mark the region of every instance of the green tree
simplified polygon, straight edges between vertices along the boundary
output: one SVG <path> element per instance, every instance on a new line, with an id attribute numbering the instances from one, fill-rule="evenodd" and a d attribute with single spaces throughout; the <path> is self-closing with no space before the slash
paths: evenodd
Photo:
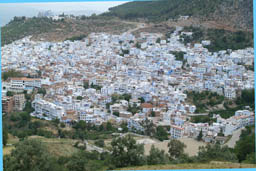
<path id="1" fill-rule="evenodd" d="M 198 157 L 198 161 L 203 162 L 207 162 L 212 160 L 219 161 L 226 161 L 237 162 L 237 158 L 234 152 L 233 152 L 226 146 L 222 146 L 218 144 L 211 145 L 213 144 L 206 144 L 208 145 L 199 147 Z"/>
<path id="2" fill-rule="evenodd" d="M 156 43 L 160 43 L 161 39 L 162 38 L 157 38 Z"/>
<path id="3" fill-rule="evenodd" d="M 155 112 L 153 111 L 151 111 L 151 117 L 155 117 Z"/>
<path id="4" fill-rule="evenodd" d="M 111 122 L 107 122 L 106 126 L 106 130 L 109 131 L 113 131 L 114 127 L 112 126 Z"/>
<path id="5" fill-rule="evenodd" d="M 68 170 L 70 171 L 74 170 L 75 171 L 87 171 L 90 169 L 87 169 L 87 165 L 89 160 L 88 159 L 88 154 L 87 156 L 86 152 L 80 151 L 79 152 L 71 156 L 71 157 L 68 161 L 66 165 L 67 165 Z"/>
<path id="6" fill-rule="evenodd" d="M 6 146 L 8 139 L 8 130 L 4 128 L 3 129 L 3 145 Z"/>
<path id="7" fill-rule="evenodd" d="M 156 130 L 155 136 L 158 140 L 163 141 L 164 140 L 168 140 L 169 138 L 168 137 L 168 133 L 164 127 L 160 126 L 158 126 Z"/>
<path id="8" fill-rule="evenodd" d="M 81 20 L 85 20 L 87 17 L 84 15 L 82 15 L 81 18 Z"/>
<path id="9" fill-rule="evenodd" d="M 86 122 L 82 120 L 80 120 L 80 121 L 73 125 L 73 128 L 77 129 L 78 131 L 78 129 L 83 130 L 87 129 L 86 128 Z"/>
<path id="10" fill-rule="evenodd" d="M 60 125 L 61 128 L 65 128 L 65 124 L 62 122 Z"/>
<path id="11" fill-rule="evenodd" d="M 38 90 L 38 94 L 43 94 L 44 97 L 46 94 L 46 89 L 42 88 L 39 88 Z"/>
<path id="12" fill-rule="evenodd" d="M 200 141 L 201 141 L 203 136 L 202 129 L 201 130 L 198 136 L 197 135 L 197 140 Z"/>
<path id="13" fill-rule="evenodd" d="M 21 121 L 23 121 L 27 123 L 30 122 L 31 118 L 30 114 L 27 112 L 20 112 L 19 114 L 21 118 Z"/>
<path id="14" fill-rule="evenodd" d="M 132 97 L 131 94 L 124 94 L 122 95 L 125 100 L 129 102 Z"/>
<path id="15" fill-rule="evenodd" d="M 13 70 L 6 71 L 8 72 L 3 72 L 2 75 L 3 80 L 6 81 L 8 78 L 13 77 L 23 77 L 24 76 L 21 72 L 11 69 Z"/>
<path id="16" fill-rule="evenodd" d="M 183 155 L 184 153 L 184 148 L 186 148 L 186 145 L 178 140 L 174 139 L 173 139 L 168 143 L 169 151 L 170 159 L 177 159 Z"/>
<path id="17" fill-rule="evenodd" d="M 247 159 L 247 158 L 251 153 L 255 152 L 255 138 L 254 127 L 250 126 L 252 127 L 246 127 L 246 129 L 242 131 L 239 141 L 237 141 L 235 146 L 235 150 L 234 150 L 236 154 L 239 161 L 240 162 L 241 162 Z"/>
<path id="18" fill-rule="evenodd" d="M 256 164 L 255 156 L 255 152 L 252 152 L 246 155 L 246 160 L 243 161 L 243 163 L 245 163 Z"/>
<path id="19" fill-rule="evenodd" d="M 143 144 L 136 144 L 136 140 L 129 135 L 124 137 L 119 137 L 112 140 L 111 145 L 112 149 L 111 150 L 111 155 L 113 164 L 117 167 L 137 166 L 145 163 L 144 152 L 144 148 Z"/>
<path id="20" fill-rule="evenodd" d="M 104 131 L 105 129 L 103 124 L 102 123 L 99 127 L 99 131 Z"/>
<path id="21" fill-rule="evenodd" d="M 145 135 L 149 136 L 153 136 L 155 134 L 155 130 L 153 122 L 151 121 L 147 118 L 146 117 L 145 121 L 142 121 L 142 126 L 144 127 L 144 131 Z"/>
<path id="22" fill-rule="evenodd" d="M 84 98 L 81 96 L 77 96 L 77 100 L 82 100 Z"/>
<path id="23" fill-rule="evenodd" d="M 34 111 L 34 107 L 33 109 L 32 104 L 30 101 L 27 101 L 25 105 L 25 108 L 22 110 L 25 111 L 28 113 L 30 113 Z"/>
<path id="24" fill-rule="evenodd" d="M 147 156 L 147 164 L 150 165 L 165 164 L 168 162 L 168 157 L 165 153 L 164 150 L 160 150 L 153 145 L 152 144 L 150 151 L 149 156 Z"/>
<path id="25" fill-rule="evenodd" d="M 9 96 L 13 96 L 15 94 L 13 92 L 9 91 L 8 90 L 6 95 Z"/>
<path id="26" fill-rule="evenodd" d="M 4 170 L 9 171 L 25 170 L 34 171 L 47 171 L 54 170 L 59 171 L 64 169 L 57 163 L 55 158 L 50 155 L 47 150 L 47 147 L 43 145 L 40 141 L 34 140 L 25 140 L 18 143 L 15 148 L 11 153 L 10 155 L 5 156 L 4 161 Z"/>
<path id="27" fill-rule="evenodd" d="M 128 130 L 127 123 L 122 122 L 120 126 L 121 126 L 122 130 L 122 132 L 128 132 Z"/>
<path id="28" fill-rule="evenodd" d="M 88 82 L 84 82 L 83 87 L 85 88 L 83 89 L 88 89 L 89 87 L 89 83 Z"/>
<path id="29" fill-rule="evenodd" d="M 113 111 L 113 115 L 114 115 L 118 117 L 119 117 L 119 112 L 115 111 L 114 113 Z"/>
<path id="30" fill-rule="evenodd" d="M 104 147 L 105 145 L 104 140 L 100 139 L 95 141 L 95 145 L 99 146 L 100 147 Z"/>
<path id="31" fill-rule="evenodd" d="M 136 47 L 136 48 L 140 49 L 141 47 L 141 46 L 137 41 L 135 45 Z"/>
<path id="32" fill-rule="evenodd" d="M 141 97 L 137 99 L 141 100 L 140 101 L 140 103 L 144 103 L 145 101 L 143 97 Z"/>

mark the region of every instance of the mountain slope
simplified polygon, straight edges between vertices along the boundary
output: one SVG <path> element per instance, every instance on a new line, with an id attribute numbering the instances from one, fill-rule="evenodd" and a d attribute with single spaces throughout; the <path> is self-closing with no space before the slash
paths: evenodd
<path id="1" fill-rule="evenodd" d="M 51 19 L 47 18 L 39 18 L 35 17 L 31 18 L 19 17 L 15 17 L 13 20 L 3 27 L 1 29 L 1 34 L 2 42 L 1 46 L 11 43 L 14 41 L 30 35 L 36 40 L 40 40 L 42 38 L 48 41 L 62 41 L 67 39 L 71 39 L 85 35 L 87 35 L 92 32 L 99 32 L 118 33 L 126 31 L 131 28 L 136 27 L 132 24 L 124 23 L 118 19 L 114 19 L 114 17 L 94 17 L 89 18 L 73 19 L 67 18 L 63 20 L 55 21 Z"/>
<path id="2" fill-rule="evenodd" d="M 112 16 L 116 16 L 122 19 L 132 19 L 142 18 L 147 20 L 151 22 L 161 21 L 165 21 L 171 19 L 177 19 L 181 14 L 182 16 L 186 15 L 201 19 L 202 20 L 214 20 L 226 23 L 240 29 L 253 29 L 253 0 L 247 0 L 210 0 L 154 0 L 152 1 L 144 1 L 130 2 L 108 9 L 111 11 L 103 14 L 103 15 Z"/>

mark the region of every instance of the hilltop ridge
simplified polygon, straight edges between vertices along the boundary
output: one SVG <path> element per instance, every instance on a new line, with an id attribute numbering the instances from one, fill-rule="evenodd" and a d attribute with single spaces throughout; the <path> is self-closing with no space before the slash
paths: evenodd
<path id="1" fill-rule="evenodd" d="M 232 0 L 172 0 L 154 0 L 152 1 L 143 1 L 129 2 L 109 9 L 110 11 L 101 15 L 108 16 L 114 16 L 118 17 L 122 19 L 132 20 L 143 19 L 149 22 L 160 22 L 170 20 L 177 19 L 181 16 L 188 16 L 196 18 L 200 18 L 201 21 L 215 21 L 219 24 L 223 24 L 232 26 L 235 28 L 245 30 L 253 30 L 253 0 L 240 0 L 236 1 Z"/>

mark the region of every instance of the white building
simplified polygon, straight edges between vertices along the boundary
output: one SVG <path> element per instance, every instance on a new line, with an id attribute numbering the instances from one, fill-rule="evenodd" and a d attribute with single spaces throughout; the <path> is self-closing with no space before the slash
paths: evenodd
<path id="1" fill-rule="evenodd" d="M 44 117 L 46 117 L 50 119 L 57 119 L 55 118 L 61 119 L 65 114 L 64 108 L 60 106 L 55 105 L 55 104 L 44 100 L 40 98 L 36 97 L 34 101 L 32 102 L 32 106 L 35 110 L 34 112 L 35 116 Z"/>
<path id="2" fill-rule="evenodd" d="M 183 137 L 184 133 L 184 128 L 180 126 L 172 125 L 170 127 L 170 132 L 171 138 L 177 139 Z"/>

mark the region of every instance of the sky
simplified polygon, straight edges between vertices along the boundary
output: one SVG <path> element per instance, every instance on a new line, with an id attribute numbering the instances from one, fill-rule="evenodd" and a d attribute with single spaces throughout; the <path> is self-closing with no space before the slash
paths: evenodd
<path id="1" fill-rule="evenodd" d="M 51 10 L 54 14 L 59 14 L 64 12 L 65 14 L 82 15 L 90 15 L 94 13 L 99 14 L 108 11 L 108 8 L 122 4 L 128 2 L 126 1 L 113 1 L 101 2 L 97 1 L 99 2 L 67 2 L 35 3 L 8 3 L 0 4 L 0 26 L 2 26 L 8 23 L 15 16 L 23 16 L 30 17 L 37 16 L 38 12 L 43 11 Z"/>

